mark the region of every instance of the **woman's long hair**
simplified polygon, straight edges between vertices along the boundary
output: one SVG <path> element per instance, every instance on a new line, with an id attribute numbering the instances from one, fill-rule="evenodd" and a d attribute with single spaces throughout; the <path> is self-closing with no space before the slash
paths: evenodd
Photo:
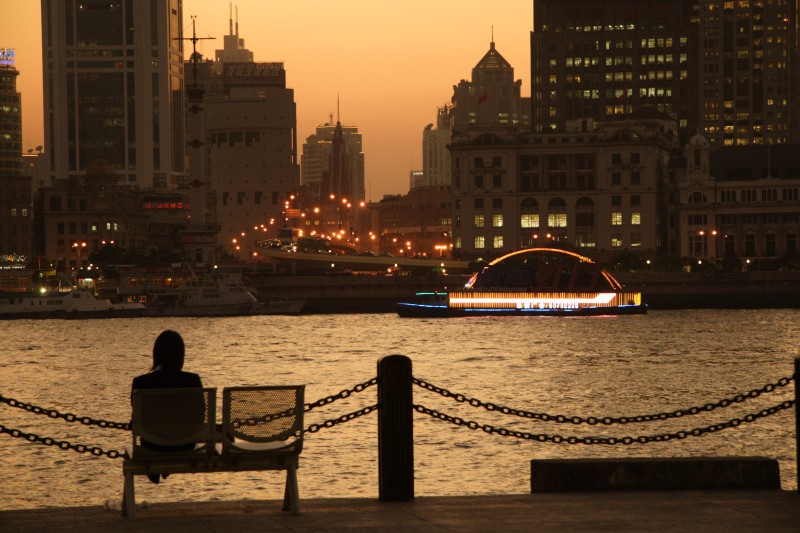
<path id="1" fill-rule="evenodd" d="M 183 339 L 177 332 L 170 330 L 164 330 L 157 338 L 153 347 L 153 371 L 159 367 L 165 370 L 180 371 L 183 367 L 185 355 L 185 345 Z"/>

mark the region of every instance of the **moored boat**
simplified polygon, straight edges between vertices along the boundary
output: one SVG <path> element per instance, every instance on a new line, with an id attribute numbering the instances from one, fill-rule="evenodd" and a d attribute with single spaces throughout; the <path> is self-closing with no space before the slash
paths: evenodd
<path id="1" fill-rule="evenodd" d="M 233 316 L 259 314 L 261 306 L 252 291 L 241 285 L 230 285 L 218 278 L 206 277 L 188 279 L 181 285 L 170 291 L 155 295 L 147 304 L 146 316 Z"/>
<path id="2" fill-rule="evenodd" d="M 53 292 L 3 293 L 0 297 L 0 319 L 30 319 L 53 318 L 75 319 L 96 318 L 123 318 L 144 316 L 145 306 L 140 303 L 112 303 L 109 299 L 96 298 L 90 290 L 75 288 L 67 291 Z"/>
<path id="3" fill-rule="evenodd" d="M 614 277 L 591 259 L 568 251 L 550 248 L 533 248 L 510 253 L 492 262 L 470 279 L 463 290 L 448 292 L 418 293 L 414 298 L 397 304 L 397 312 L 402 317 L 522 316 L 548 315 L 553 316 L 582 316 L 644 314 L 648 310 L 639 292 L 626 291 Z"/>

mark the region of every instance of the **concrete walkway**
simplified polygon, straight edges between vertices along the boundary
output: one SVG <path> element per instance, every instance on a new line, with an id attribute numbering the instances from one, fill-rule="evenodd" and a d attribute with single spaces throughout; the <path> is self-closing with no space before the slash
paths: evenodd
<path id="1" fill-rule="evenodd" d="M 276 531 L 306 532 L 383 531 L 390 532 L 491 532 L 496 533 L 546 531 L 667 532 L 800 532 L 800 493 L 775 490 L 747 491 L 731 490 L 727 491 L 683 491 L 599 492 L 450 497 L 420 497 L 413 503 L 385 503 L 364 499 L 325 499 L 301 501 L 302 515 L 294 516 L 280 511 L 280 501 L 173 503 L 137 506 L 137 520 L 132 522 L 119 516 L 119 512 L 96 507 L 50 508 L 15 511 L 0 511 L 0 532 L 128 531 L 174 533 Z"/>

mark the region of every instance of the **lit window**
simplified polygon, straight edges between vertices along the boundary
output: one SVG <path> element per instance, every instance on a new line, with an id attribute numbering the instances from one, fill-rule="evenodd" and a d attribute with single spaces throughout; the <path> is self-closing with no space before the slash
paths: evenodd
<path id="1" fill-rule="evenodd" d="M 567 213 L 549 213 L 548 216 L 548 227 L 567 227 Z"/>
<path id="2" fill-rule="evenodd" d="M 611 243 L 612 248 L 617 248 L 622 247 L 622 239 L 618 236 L 612 236 Z"/>
<path id="3" fill-rule="evenodd" d="M 522 214 L 520 218 L 520 226 L 523 228 L 538 228 L 540 223 L 539 220 L 539 214 Z"/>
<path id="4" fill-rule="evenodd" d="M 639 212 L 633 212 L 631 215 L 631 224 L 634 225 L 640 225 L 641 223 L 641 213 Z"/>
<path id="5" fill-rule="evenodd" d="M 494 216 L 493 214 L 492 226 L 497 228 L 502 227 L 503 227 L 503 215 L 499 214 L 495 214 Z"/>
<path id="6" fill-rule="evenodd" d="M 499 249 L 503 247 L 503 236 L 494 236 L 493 239 L 493 246 L 495 249 Z"/>
<path id="7" fill-rule="evenodd" d="M 485 224 L 484 217 L 484 215 L 475 215 L 474 220 L 474 227 L 479 228 L 483 228 Z"/>
<path id="8" fill-rule="evenodd" d="M 476 236 L 474 242 L 475 246 L 475 249 L 484 249 L 485 247 L 485 238 L 482 236 Z"/>
<path id="9" fill-rule="evenodd" d="M 611 217 L 611 224 L 616 226 L 621 225 L 622 225 L 622 213 L 620 212 L 612 212 Z"/>

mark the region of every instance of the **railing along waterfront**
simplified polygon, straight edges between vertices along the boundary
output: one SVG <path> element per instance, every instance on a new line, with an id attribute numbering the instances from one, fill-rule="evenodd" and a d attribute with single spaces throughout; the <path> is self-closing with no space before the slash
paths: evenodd
<path id="1" fill-rule="evenodd" d="M 414 497 L 413 440 L 413 412 L 445 422 L 494 435 L 547 443 L 575 445 L 629 445 L 680 440 L 739 427 L 791 408 L 795 409 L 796 459 L 800 466 L 800 389 L 797 384 L 800 373 L 800 357 L 794 361 L 794 375 L 782 378 L 756 389 L 702 405 L 662 412 L 627 416 L 585 416 L 545 413 L 516 408 L 485 401 L 445 389 L 413 376 L 411 359 L 402 355 L 391 355 L 379 359 L 377 376 L 354 386 L 304 405 L 305 413 L 323 407 L 377 385 L 377 402 L 354 411 L 308 426 L 305 431 L 312 434 L 378 411 L 379 493 L 381 501 L 412 501 Z M 794 399 L 788 399 L 746 415 L 718 423 L 684 430 L 635 436 L 613 437 L 591 436 L 566 436 L 556 433 L 532 433 L 474 421 L 435 410 L 413 401 L 413 386 L 459 403 L 501 415 L 559 424 L 606 426 L 659 422 L 701 414 L 743 403 L 785 388 L 794 381 Z M 0 433 L 31 442 L 113 459 L 126 457 L 126 452 L 66 441 L 8 427 L 0 422 Z M 0 403 L 35 414 L 89 426 L 130 431 L 130 424 L 66 413 L 20 401 L 0 394 Z M 282 413 L 264 416 L 264 422 L 280 417 Z M 242 421 L 248 425 L 260 423 L 259 419 Z M 797 491 L 800 495 L 800 468 L 798 468 Z"/>

